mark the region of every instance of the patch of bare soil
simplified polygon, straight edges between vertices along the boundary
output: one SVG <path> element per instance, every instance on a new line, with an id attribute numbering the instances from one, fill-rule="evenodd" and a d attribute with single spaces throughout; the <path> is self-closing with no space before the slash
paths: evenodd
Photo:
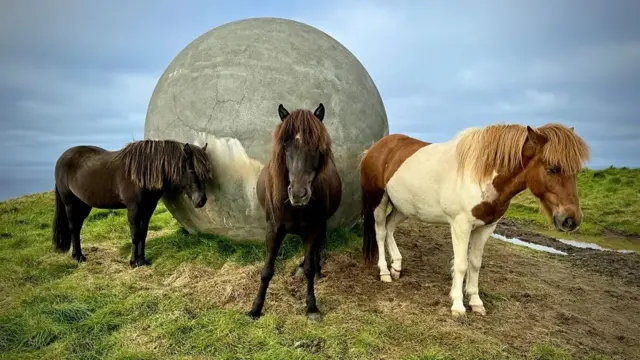
<path id="1" fill-rule="evenodd" d="M 628 233 L 627 232 L 615 229 L 611 229 L 605 228 L 603 234 L 605 237 L 624 237 L 635 240 L 640 240 L 640 234 L 636 234 Z"/>
<path id="2" fill-rule="evenodd" d="M 395 236 L 404 261 L 402 277 L 390 283 L 381 283 L 376 265 L 364 265 L 361 253 L 328 253 L 323 269 L 324 277 L 316 283 L 316 294 L 319 308 L 326 314 L 323 326 L 350 334 L 357 333 L 374 321 L 380 332 L 375 335 L 382 343 L 378 358 L 397 359 L 435 347 L 470 358 L 520 358 L 525 358 L 533 346 L 542 343 L 564 348 L 580 359 L 595 354 L 615 359 L 640 359 L 640 284 L 638 274 L 638 255 L 578 249 L 529 231 L 514 223 L 504 222 L 497 233 L 557 248 L 571 254 L 567 256 L 539 252 L 492 239 L 486 244 L 479 282 L 480 292 L 488 315 L 482 316 L 470 312 L 463 318 L 453 318 L 450 313 L 451 301 L 448 294 L 451 286 L 450 266 L 453 255 L 449 227 L 429 225 L 409 220 L 398 226 Z M 257 292 L 262 263 L 245 266 L 229 263 L 218 270 L 195 264 L 186 264 L 156 285 L 162 293 L 185 295 L 196 309 L 224 308 L 247 312 Z M 275 275 L 270 285 L 264 311 L 278 317 L 284 326 L 295 326 L 304 315 L 306 285 L 292 275 L 300 260 L 301 256 L 285 262 L 278 261 Z M 300 347 L 312 346 L 302 342 Z"/>
<path id="3" fill-rule="evenodd" d="M 449 309 L 451 304 L 448 294 L 451 282 L 450 265 L 453 256 L 449 227 L 429 225 L 407 220 L 399 226 L 395 236 L 403 258 L 403 271 L 401 279 L 390 283 L 380 283 L 376 265 L 365 266 L 359 254 L 331 254 L 323 271 L 326 276 L 318 285 L 319 306 L 329 311 L 339 311 L 340 306 L 356 307 L 360 311 L 394 315 L 393 318 L 435 329 L 433 336 L 442 336 L 445 342 L 459 341 L 467 343 L 475 338 L 484 337 L 483 341 L 496 342 L 506 347 L 506 351 L 520 357 L 536 344 L 543 342 L 559 345 L 570 350 L 579 358 L 595 353 L 622 359 L 640 358 L 640 289 L 637 276 L 633 282 L 631 274 L 638 274 L 637 254 L 595 253 L 556 246 L 574 255 L 564 256 L 538 252 L 490 239 L 485 249 L 479 284 L 480 292 L 487 310 L 487 316 L 468 313 L 465 319 L 452 319 Z M 527 240 L 549 245 L 548 240 L 523 231 L 501 227 L 505 236 L 519 236 Z M 327 303 L 334 304 L 333 309 L 327 308 Z M 555 240 L 554 245 L 565 245 Z"/>
<path id="4" fill-rule="evenodd" d="M 503 220 L 497 227 L 496 232 L 504 236 L 511 238 L 517 238 L 532 243 L 548 246 L 567 253 L 570 256 L 557 256 L 560 261 L 567 261 L 586 270 L 618 278 L 631 285 L 640 286 L 640 255 L 636 253 L 623 253 L 612 251 L 604 251 L 580 248 L 565 244 L 555 239 L 527 229 L 523 226 L 513 221 L 507 220 Z"/>

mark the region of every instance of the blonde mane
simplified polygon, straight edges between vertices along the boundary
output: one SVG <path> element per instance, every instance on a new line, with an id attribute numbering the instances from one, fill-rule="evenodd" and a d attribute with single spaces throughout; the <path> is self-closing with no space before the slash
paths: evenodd
<path id="1" fill-rule="evenodd" d="M 495 171 L 499 173 L 508 173 L 518 168 L 523 168 L 522 150 L 527 139 L 527 127 L 515 124 L 497 124 L 481 128 L 474 128 L 466 129 L 457 135 L 458 142 L 456 146 L 456 152 L 459 172 L 470 172 L 472 178 L 478 182 L 489 181 L 492 177 Z M 537 131 L 548 139 L 542 151 L 542 161 L 547 164 L 559 167 L 563 173 L 573 175 L 582 170 L 584 163 L 589 159 L 590 151 L 585 141 L 571 129 L 561 124 L 547 124 L 535 129 Z"/>

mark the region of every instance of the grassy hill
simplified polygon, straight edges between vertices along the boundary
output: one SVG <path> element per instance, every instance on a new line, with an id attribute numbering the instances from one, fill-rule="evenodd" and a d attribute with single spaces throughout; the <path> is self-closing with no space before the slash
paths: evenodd
<path id="1" fill-rule="evenodd" d="M 397 238 L 409 270 L 402 280 L 386 286 L 376 280 L 377 269 L 361 265 L 359 232 L 340 230 L 330 234 L 328 248 L 331 255 L 326 270 L 330 275 L 317 285 L 318 305 L 327 315 L 323 323 L 308 322 L 303 313 L 305 286 L 289 276 L 303 255 L 300 243 L 289 238 L 283 246 L 265 308 L 266 315 L 258 321 L 251 321 L 245 314 L 254 298 L 265 253 L 264 244 L 238 244 L 228 239 L 211 236 L 192 236 L 184 232 L 162 204 L 151 221 L 146 254 L 153 265 L 132 270 L 128 266 L 130 243 L 125 211 L 93 210 L 82 231 L 82 245 L 89 262 L 78 264 L 69 255 L 52 252 L 50 238 L 53 209 L 53 193 L 43 193 L 0 203 L 0 359 L 227 359 L 250 358 L 273 359 L 346 358 L 370 359 L 380 356 L 397 359 L 495 359 L 510 358 L 569 359 L 574 354 L 602 360 L 601 353 L 628 354 L 630 350 L 611 348 L 617 334 L 602 335 L 599 326 L 617 327 L 619 319 L 608 316 L 615 301 L 598 297 L 600 313 L 593 312 L 594 323 L 577 324 L 575 316 L 581 310 L 566 308 L 566 303 L 580 305 L 584 295 L 570 301 L 563 297 L 567 288 L 596 288 L 588 296 L 639 296 L 618 291 L 619 281 L 592 275 L 577 275 L 576 270 L 544 254 L 490 240 L 480 279 L 481 293 L 490 312 L 485 318 L 469 315 L 466 319 L 452 320 L 448 314 L 449 262 L 451 251 L 446 228 L 427 237 L 434 247 L 419 253 L 419 246 Z M 638 234 L 640 227 L 634 216 L 639 211 L 640 170 L 610 169 L 602 171 L 585 171 L 580 177 L 580 188 L 586 219 L 581 231 L 591 234 L 613 231 Z M 533 200 L 526 193 L 515 200 L 508 216 L 542 226 L 545 222 Z M 615 314 L 630 321 L 625 336 L 633 339 L 633 315 Z M 503 266 L 515 276 L 504 277 Z M 427 230 L 416 230 L 422 239 Z M 565 336 L 556 331 L 565 325 Z"/>

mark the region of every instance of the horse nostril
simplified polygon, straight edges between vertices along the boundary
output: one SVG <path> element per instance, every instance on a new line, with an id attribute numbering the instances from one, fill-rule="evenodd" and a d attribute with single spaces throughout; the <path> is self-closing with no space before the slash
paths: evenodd
<path id="1" fill-rule="evenodd" d="M 571 217 L 567 217 L 563 220 L 562 225 L 564 228 L 573 229 L 575 228 L 576 224 L 576 222 L 574 218 L 570 216 Z"/>

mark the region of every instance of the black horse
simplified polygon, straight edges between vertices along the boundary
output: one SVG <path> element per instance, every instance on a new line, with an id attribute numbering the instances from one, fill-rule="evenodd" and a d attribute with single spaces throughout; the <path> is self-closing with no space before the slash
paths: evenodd
<path id="1" fill-rule="evenodd" d="M 206 193 L 206 182 L 211 178 L 211 164 L 206 152 L 206 144 L 202 147 L 170 140 L 143 140 L 130 143 L 118 151 L 110 151 L 94 146 L 77 146 L 67 149 L 58 159 L 55 168 L 55 209 L 53 229 L 53 247 L 62 252 L 67 252 L 73 243 L 72 257 L 80 263 L 87 260 L 81 251 L 80 234 L 83 223 L 93 207 L 103 209 L 127 209 L 133 246 L 130 264 L 135 267 L 149 264 L 145 257 L 145 243 L 150 219 L 159 201 L 166 192 L 187 192 L 197 209 L 204 206 L 207 200 Z"/>
<path id="2" fill-rule="evenodd" d="M 262 169 L 258 179 L 256 191 L 260 204 L 264 210 L 267 223 L 267 233 L 266 237 L 267 253 L 266 262 L 262 271 L 259 291 L 249 314 L 252 318 L 258 318 L 261 314 L 269 283 L 273 276 L 275 260 L 282 242 L 287 233 L 297 234 L 302 237 L 305 245 L 305 254 L 302 268 L 307 281 L 307 316 L 317 321 L 323 316 L 317 307 L 314 289 L 315 274 L 320 272 L 320 253 L 326 238 L 327 220 L 336 212 L 341 200 L 342 184 L 334 162 L 330 137 L 322 121 L 324 117 L 324 107 L 321 103 L 314 112 L 303 109 L 298 109 L 290 114 L 280 103 L 278 110 L 281 121 L 275 128 L 271 161 Z"/>

